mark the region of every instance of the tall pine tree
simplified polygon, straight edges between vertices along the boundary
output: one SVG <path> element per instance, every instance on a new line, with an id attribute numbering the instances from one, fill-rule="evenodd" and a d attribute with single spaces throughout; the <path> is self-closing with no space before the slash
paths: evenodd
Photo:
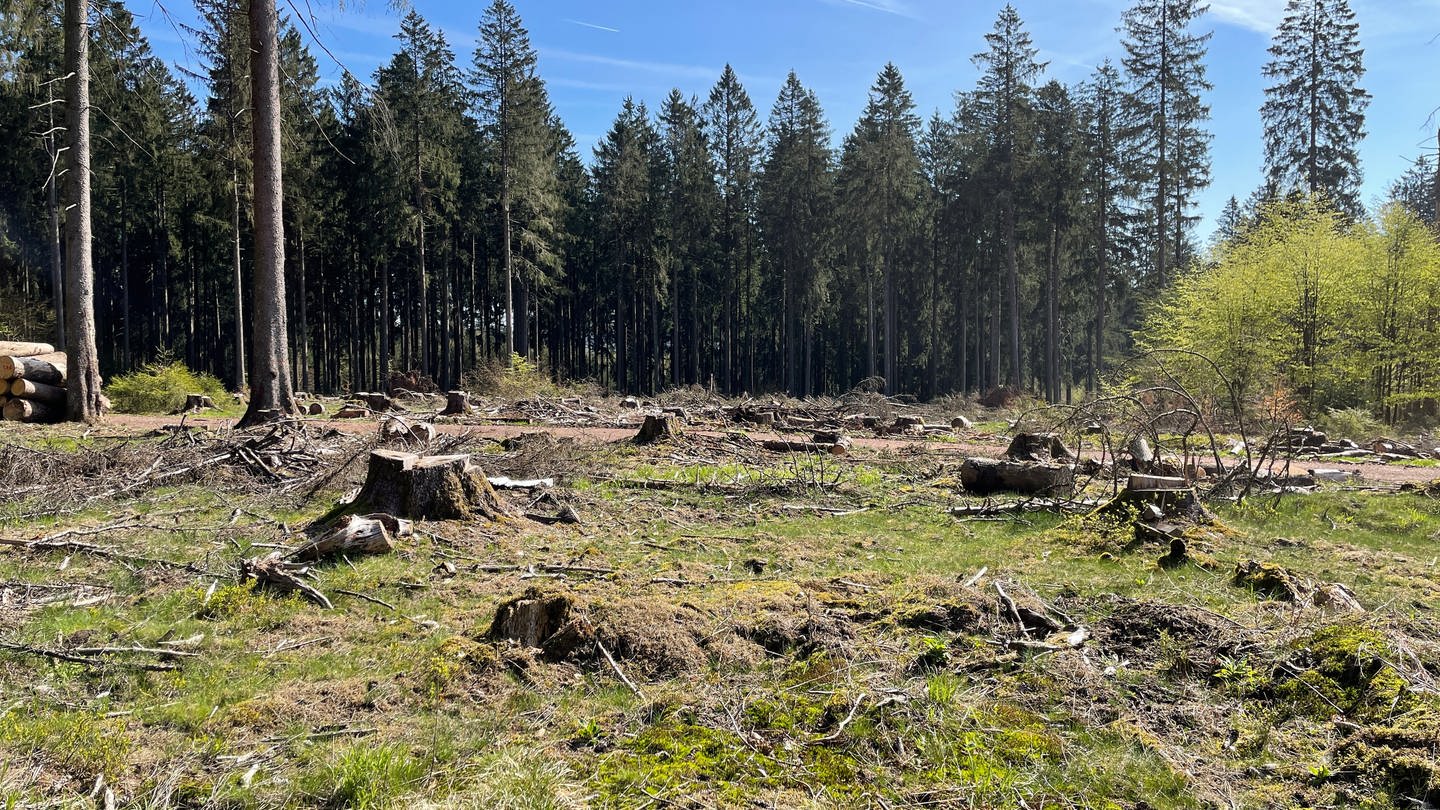
<path id="1" fill-rule="evenodd" d="M 1148 281 L 1152 290 L 1164 285 L 1189 258 L 1188 232 L 1198 218 L 1192 212 L 1196 194 L 1210 183 L 1209 133 L 1204 127 L 1210 112 L 1201 95 L 1212 87 L 1206 78 L 1204 58 L 1211 33 L 1194 33 L 1193 24 L 1208 8 L 1198 0 L 1139 0 L 1123 14 L 1121 29 L 1126 53 L 1123 62 L 1130 81 L 1125 104 L 1125 139 L 1132 158 L 1143 206 L 1148 206 L 1148 216 L 1142 229 L 1152 263 Z"/>
<path id="2" fill-rule="evenodd" d="M 1358 148 L 1365 134 L 1365 113 L 1371 95 L 1358 85 L 1364 74 L 1363 55 L 1358 36 L 1359 27 L 1348 0 L 1289 0 L 1284 17 L 1269 50 L 1272 58 L 1262 71 L 1273 83 L 1265 89 L 1266 100 L 1261 109 L 1265 143 L 1265 170 L 1268 183 L 1279 193 L 1295 190 L 1324 197 L 1352 217 L 1363 213 L 1359 198 L 1361 171 Z"/>

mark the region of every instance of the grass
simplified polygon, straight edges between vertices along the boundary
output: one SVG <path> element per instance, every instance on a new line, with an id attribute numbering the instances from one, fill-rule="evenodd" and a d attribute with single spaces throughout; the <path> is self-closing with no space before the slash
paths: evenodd
<path id="1" fill-rule="evenodd" d="M 1440 715 L 1436 700 L 1411 686 L 1410 655 L 1433 666 L 1433 566 L 1440 508 L 1426 496 L 1333 492 L 1216 508 L 1220 526 L 1191 534 L 1190 546 L 1214 565 L 1159 568 L 1160 546 L 1133 545 L 1125 531 L 1043 512 L 1003 521 L 957 521 L 954 471 L 921 455 L 865 453 L 842 460 L 737 454 L 700 461 L 670 451 L 596 449 L 563 495 L 585 516 L 580 528 L 434 523 L 392 555 L 321 562 L 315 584 L 336 601 L 333 612 L 236 583 L 231 565 L 293 538 L 276 524 L 303 527 L 356 482 L 338 479 L 311 501 L 277 501 L 260 486 L 185 484 L 45 515 L 23 504 L 0 505 L 8 536 L 28 537 L 135 516 L 136 527 L 83 538 L 123 553 L 119 559 L 64 552 L 0 553 L 0 582 L 104 586 L 0 613 L 0 640 L 41 648 L 168 645 L 195 654 L 170 672 L 83 666 L 0 650 L 0 807 L 48 807 L 82 798 L 101 775 L 123 801 L 141 807 L 642 807 L 691 802 L 706 806 L 844 807 L 872 802 L 993 807 L 1198 807 L 1223 794 L 1248 807 L 1283 801 L 1402 807 L 1435 771 L 1368 766 L 1388 751 L 1396 762 L 1422 761 L 1428 749 L 1411 737 Z M 575 598 L 599 622 L 619 608 L 655 610 L 630 623 L 615 654 L 645 694 L 637 697 L 596 657 L 543 661 L 487 637 L 496 606 L 537 583 Z M 1230 568 L 1249 558 L 1277 563 L 1308 580 L 1349 586 L 1372 613 L 1344 618 L 1264 600 L 1230 583 Z M 1081 650 L 1026 651 L 993 584 L 1002 581 L 1025 609 L 1065 612 L 1100 635 Z M 1127 598 L 1184 613 L 1162 632 L 1119 621 Z M 537 580 L 523 566 L 544 561 L 614 571 Z M 649 667 L 678 643 L 700 655 L 653 676 Z M 36 443 L 51 453 L 85 453 L 89 440 L 64 435 Z M 190 562 L 192 569 L 125 563 L 123 554 Z M 1345 739 L 1328 720 L 1337 712 L 1364 730 Z M 1228 620 L 1244 625 L 1249 646 L 1227 646 Z M 639 481 L 679 481 L 674 488 L 639 489 Z M 478 565 L 519 565 L 521 570 L 492 572 Z M 959 585 L 985 568 L 977 588 Z M 646 636 L 647 626 L 684 634 Z"/>

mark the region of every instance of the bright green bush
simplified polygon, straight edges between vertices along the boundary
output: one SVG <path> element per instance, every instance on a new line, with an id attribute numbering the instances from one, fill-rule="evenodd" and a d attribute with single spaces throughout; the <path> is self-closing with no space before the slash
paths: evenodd
<path id="1" fill-rule="evenodd" d="M 1138 338 L 1141 349 L 1176 349 L 1195 352 L 1213 360 L 1247 403 L 1290 398 L 1305 413 L 1317 418 L 1331 409 L 1364 408 L 1391 423 L 1440 399 L 1440 324 L 1433 315 L 1440 307 L 1440 248 L 1435 234 L 1398 205 L 1385 208 L 1373 222 L 1351 223 L 1321 203 L 1303 201 L 1278 203 L 1264 210 L 1259 222 L 1239 239 L 1221 246 L 1209 262 L 1182 275 L 1153 310 Z M 1192 356 L 1170 356 L 1170 369 L 1193 393 L 1215 400 L 1227 398 L 1208 365 Z"/>
<path id="2" fill-rule="evenodd" d="M 187 394 L 196 393 L 208 395 L 218 403 L 224 402 L 229 397 L 222 383 L 216 378 L 208 374 L 194 372 L 179 362 L 153 362 L 144 365 L 138 370 L 115 378 L 105 389 L 115 411 L 126 413 L 172 413 L 184 406 Z"/>

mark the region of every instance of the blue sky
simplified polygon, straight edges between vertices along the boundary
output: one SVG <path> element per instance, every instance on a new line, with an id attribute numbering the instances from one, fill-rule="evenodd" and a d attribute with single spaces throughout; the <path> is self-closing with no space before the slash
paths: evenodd
<path id="1" fill-rule="evenodd" d="M 949 113 L 955 90 L 973 88 L 978 74 L 971 57 L 980 50 L 1004 0 L 513 0 L 530 32 L 552 99 L 586 156 L 608 128 L 625 95 L 633 95 L 655 107 L 672 86 L 703 98 L 727 62 L 733 64 L 764 119 L 787 72 L 792 69 L 818 94 L 837 137 L 850 130 L 865 103 L 867 91 L 884 62 L 894 61 L 903 73 L 923 119 L 936 109 Z M 1367 69 L 1364 85 L 1373 95 L 1362 156 L 1365 173 L 1363 200 L 1373 204 L 1422 149 L 1433 152 L 1440 92 L 1433 69 L 1440 54 L 1440 0 L 1350 0 L 1360 23 Z M 1215 214 L 1231 194 L 1243 199 L 1259 183 L 1263 144 L 1258 109 L 1263 100 L 1263 67 L 1271 33 L 1283 14 L 1285 0 L 1213 0 L 1200 28 L 1214 31 L 1207 62 L 1211 83 L 1213 185 L 1198 199 L 1205 219 L 1198 236 L 1208 237 Z M 1049 68 L 1045 76 L 1073 84 L 1086 79 L 1104 58 L 1119 61 L 1123 51 L 1116 28 L 1130 0 L 1013 0 Z M 400 14 L 382 0 L 279 0 L 283 12 L 305 15 L 324 47 L 314 47 L 323 74 L 333 81 L 344 68 L 366 78 L 393 53 Z M 188 0 L 126 0 L 159 54 L 174 63 L 197 67 L 193 49 L 174 23 L 193 17 Z M 468 65 L 484 0 L 412 0 L 412 7 L 446 34 L 462 65 Z"/>

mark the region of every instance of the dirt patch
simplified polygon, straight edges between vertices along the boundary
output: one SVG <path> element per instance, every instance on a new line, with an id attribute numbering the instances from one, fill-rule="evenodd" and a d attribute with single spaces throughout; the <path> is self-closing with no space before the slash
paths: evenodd
<path id="1" fill-rule="evenodd" d="M 1134 661 L 1157 664 L 1167 657 L 1176 657 L 1212 669 L 1220 656 L 1232 654 L 1252 636 L 1248 629 L 1220 615 L 1197 608 L 1110 595 L 1091 602 L 1091 609 L 1107 614 L 1092 626 L 1094 642 L 1106 651 Z"/>

